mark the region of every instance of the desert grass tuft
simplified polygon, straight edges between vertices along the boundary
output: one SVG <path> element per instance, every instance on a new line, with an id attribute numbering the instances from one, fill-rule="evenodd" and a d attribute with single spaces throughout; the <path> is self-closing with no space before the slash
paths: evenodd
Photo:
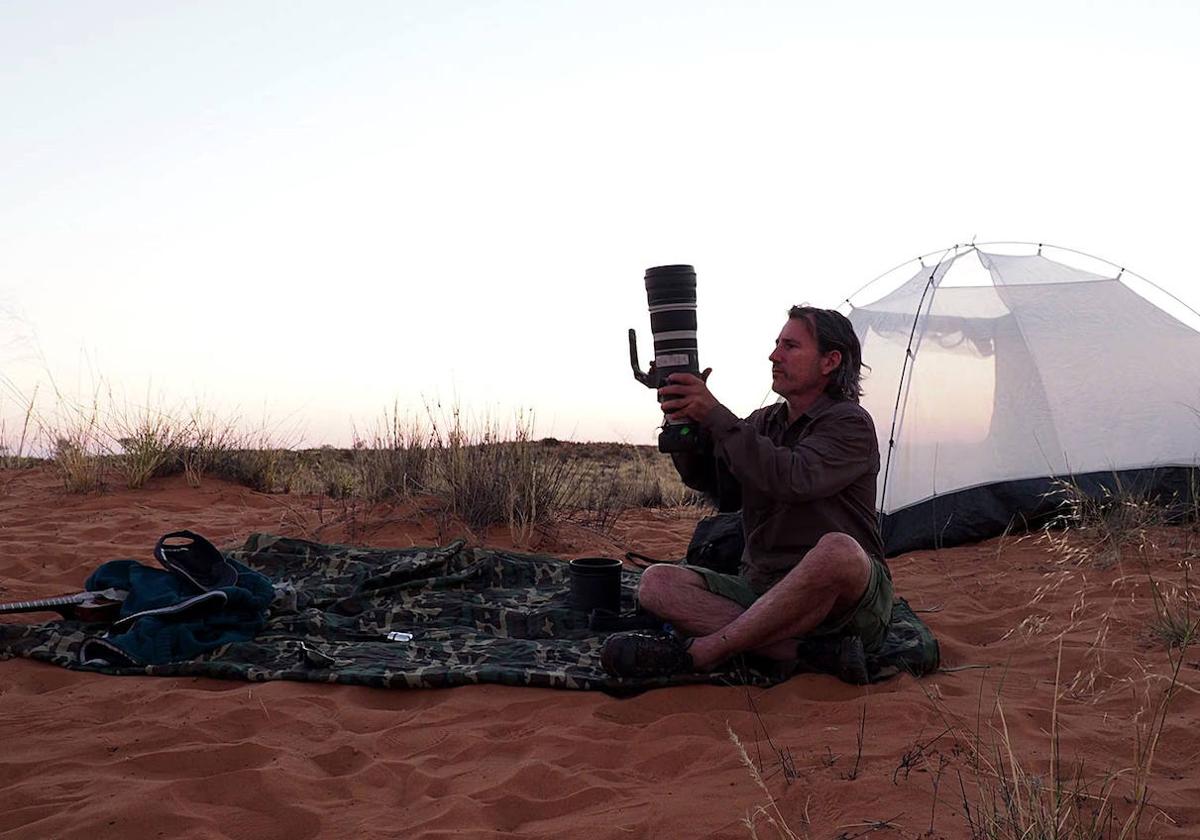
<path id="1" fill-rule="evenodd" d="M 962 811 L 971 840 L 1127 840 L 1138 837 L 1150 796 L 1153 766 L 1171 701 L 1179 685 L 1179 670 L 1184 658 L 1182 649 L 1171 656 L 1172 668 L 1165 687 L 1155 700 L 1148 691 L 1142 709 L 1150 711 L 1149 720 L 1136 727 L 1133 766 L 1090 777 L 1082 762 L 1065 762 L 1061 754 L 1059 712 L 1062 641 L 1060 636 L 1049 735 L 1049 756 L 1047 766 L 1037 769 L 1021 757 L 1008 728 L 1004 707 L 997 696 L 993 711 L 997 720 L 990 743 L 986 743 L 978 720 L 973 728 L 955 723 L 927 691 L 956 743 L 954 756 L 966 758 L 956 770 Z"/>
<path id="2" fill-rule="evenodd" d="M 650 447 L 624 444 L 585 444 L 533 438 L 533 414 L 519 413 L 506 424 L 491 416 L 472 421 L 459 406 L 445 411 L 428 405 L 422 418 L 405 415 L 397 402 L 367 431 L 353 430 L 353 447 L 301 450 L 265 425 L 247 432 L 238 420 L 226 420 L 198 406 L 185 413 L 154 406 L 118 405 L 110 390 L 102 401 L 99 390 L 89 405 L 75 405 L 60 393 L 53 411 L 44 417 L 30 409 L 15 447 L 0 428 L 0 468 L 35 462 L 24 455 L 29 438 L 36 438 L 71 493 L 99 490 L 108 475 L 130 488 L 142 487 L 152 477 L 181 473 L 192 488 L 211 476 L 267 493 L 289 493 L 386 503 L 416 496 L 434 497 L 444 515 L 459 520 L 476 536 L 496 525 L 507 525 L 516 540 L 527 543 L 534 533 L 564 522 L 610 531 L 627 509 L 706 505 L 705 497 L 683 486 L 668 457 Z"/>
<path id="3" fill-rule="evenodd" d="M 238 441 L 234 421 L 222 419 L 212 412 L 204 410 L 197 405 L 192 411 L 178 445 L 178 453 L 187 485 L 199 488 L 204 478 L 222 458 L 237 447 Z"/>
<path id="4" fill-rule="evenodd" d="M 167 411 L 150 405 L 135 410 L 126 404 L 119 409 L 110 410 L 107 421 L 109 425 L 107 434 L 117 445 L 116 468 L 129 489 L 141 488 L 150 478 L 183 472 L 184 466 L 180 451 L 186 433 L 180 422 Z"/>
<path id="5" fill-rule="evenodd" d="M 222 453 L 212 465 L 211 472 L 214 476 L 241 484 L 259 492 L 268 493 L 285 492 L 284 470 L 285 450 L 267 440 L 260 440 L 253 443 L 233 448 Z"/>
<path id="6" fill-rule="evenodd" d="M 401 415 L 398 404 L 393 404 L 391 411 L 385 410 L 382 418 L 368 434 L 360 435 L 356 430 L 353 437 L 354 467 L 357 491 L 371 502 L 406 498 L 413 494 L 427 491 L 430 483 L 432 464 L 432 432 L 417 418 Z"/>
<path id="7" fill-rule="evenodd" d="M 351 458 L 334 457 L 317 460 L 320 469 L 321 485 L 321 493 L 335 500 L 348 500 L 363 497 L 361 478 Z M 378 497 L 368 497 L 373 501 Z"/>
<path id="8" fill-rule="evenodd" d="M 33 465 L 37 461 L 26 454 L 31 442 L 34 429 L 34 406 L 36 399 L 36 388 L 32 397 L 25 404 L 20 431 L 14 444 L 9 442 L 10 438 L 4 421 L 0 418 L 0 469 L 22 469 Z"/>
<path id="9" fill-rule="evenodd" d="M 766 798 L 766 804 L 756 806 L 746 814 L 742 821 L 752 839 L 758 837 L 758 823 L 765 822 L 784 840 L 800 840 L 801 835 L 796 834 L 791 828 L 781 812 L 777 802 L 767 786 L 760 772 L 731 726 L 727 723 L 726 727 L 728 736 L 736 751 L 742 764 L 747 770 L 755 784 L 763 793 Z"/>
<path id="10" fill-rule="evenodd" d="M 1089 783 L 1082 762 L 1063 769 L 1058 752 L 1059 732 L 1056 716 L 1052 725 L 1049 773 L 1038 772 L 1024 764 L 1015 751 L 1001 707 L 997 708 L 1001 721 L 1000 733 L 989 754 L 981 756 L 982 775 L 978 779 L 978 797 L 973 817 L 970 805 L 964 794 L 964 809 L 972 839 L 982 840 L 1099 840 L 1111 837 L 1116 820 L 1112 805 L 1115 776 L 1108 774 L 1098 782 Z"/>
<path id="11" fill-rule="evenodd" d="M 11 443 L 4 420 L 0 420 L 0 493 L 6 492 L 12 479 L 13 471 L 31 468 L 39 462 L 36 458 L 31 457 L 26 454 L 31 442 L 31 433 L 33 429 L 33 398 L 26 403 L 20 432 L 15 441 Z"/>
<path id="12" fill-rule="evenodd" d="M 446 500 L 451 512 L 476 534 L 481 534 L 491 525 L 507 524 L 515 540 L 527 542 L 535 530 L 556 522 L 573 507 L 578 489 L 574 464 L 550 447 L 542 446 L 533 440 L 533 415 L 519 413 L 507 430 L 495 418 L 486 416 L 474 421 L 467 418 L 458 405 L 446 412 L 429 411 L 431 426 L 431 489 Z"/>
<path id="13" fill-rule="evenodd" d="M 582 524 L 606 532 L 612 530 L 627 511 L 637 509 L 709 505 L 709 500 L 704 495 L 688 488 L 683 484 L 668 457 L 648 447 L 617 444 L 598 448 L 594 445 L 580 451 L 580 491 L 578 495 L 576 519 Z"/>
<path id="14" fill-rule="evenodd" d="M 1162 584 L 1151 575 L 1150 584 L 1155 613 L 1148 626 L 1151 635 L 1171 648 L 1185 648 L 1191 645 L 1200 631 L 1200 604 L 1190 584 L 1190 563 L 1183 563 L 1184 579 L 1181 585 Z"/>
<path id="15" fill-rule="evenodd" d="M 662 484 L 654 473 L 651 461 L 633 446 L 624 451 L 617 452 L 613 459 L 596 463 L 586 474 L 590 480 L 583 484 L 578 502 L 582 521 L 605 531 L 611 530 L 626 510 L 665 506 L 665 497 Z"/>
<path id="16" fill-rule="evenodd" d="M 215 437 L 210 439 L 206 472 L 216 478 L 240 484 L 258 492 L 274 494 L 293 492 L 321 493 L 324 483 L 309 466 L 307 455 L 297 451 L 298 433 L 284 434 L 264 421 L 257 427 L 235 435 L 232 424 L 216 424 L 211 427 Z"/>
<path id="17" fill-rule="evenodd" d="M 102 489 L 104 474 L 104 456 L 110 453 L 110 446 L 102 425 L 98 398 L 89 405 L 75 405 L 60 399 L 56 418 L 50 421 L 40 420 L 42 437 L 52 442 L 50 456 L 61 478 L 66 491 L 72 493 L 88 493 Z"/>
<path id="18" fill-rule="evenodd" d="M 1114 487 L 1104 487 L 1099 495 L 1089 493 L 1076 482 L 1059 479 L 1050 495 L 1058 502 L 1059 512 L 1044 530 L 1043 538 L 1064 561 L 1077 565 L 1090 564 L 1104 569 L 1121 561 L 1130 549 L 1139 555 L 1152 545 L 1150 537 L 1152 529 L 1169 521 L 1167 512 L 1157 499 L 1136 490 L 1124 487 L 1119 477 L 1114 475 Z"/>

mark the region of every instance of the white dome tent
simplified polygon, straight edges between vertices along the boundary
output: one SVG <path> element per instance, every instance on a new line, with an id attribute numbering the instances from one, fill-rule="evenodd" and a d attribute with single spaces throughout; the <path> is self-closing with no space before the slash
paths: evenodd
<path id="1" fill-rule="evenodd" d="M 1131 489 L 1170 502 L 1193 503 L 1200 452 L 1200 332 L 1180 318 L 1200 323 L 1200 315 L 1137 275 L 1079 252 L 1031 243 L 962 244 L 919 260 L 914 274 L 889 293 L 865 305 L 847 300 L 866 364 L 863 403 L 876 421 L 882 459 L 878 501 L 887 553 L 956 544 L 1000 534 L 1016 519 L 1032 523 L 1052 510 L 1057 480 L 1069 480 L 1094 495 Z M 1044 251 L 1093 264 L 1093 272 L 1051 259 Z M 884 276 L 902 276 L 906 263 Z M 1157 297 L 1177 318 L 1143 294 Z"/>

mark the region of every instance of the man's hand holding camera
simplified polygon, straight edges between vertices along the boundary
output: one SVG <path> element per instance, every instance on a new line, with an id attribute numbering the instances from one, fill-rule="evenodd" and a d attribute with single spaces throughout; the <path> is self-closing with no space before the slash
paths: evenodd
<path id="1" fill-rule="evenodd" d="M 712 368 L 707 368 L 698 376 L 687 373 L 672 373 L 668 378 L 668 384 L 657 389 L 662 409 L 669 419 L 676 422 L 690 421 L 700 423 L 714 406 L 719 402 L 708 389 L 706 382 Z"/>

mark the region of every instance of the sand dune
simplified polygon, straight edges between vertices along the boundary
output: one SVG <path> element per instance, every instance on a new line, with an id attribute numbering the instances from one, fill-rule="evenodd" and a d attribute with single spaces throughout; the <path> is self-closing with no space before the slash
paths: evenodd
<path id="1" fill-rule="evenodd" d="M 175 678 L 105 677 L 22 660 L 0 662 L 0 837 L 227 837 L 231 838 L 390 837 L 748 837 L 742 818 L 768 801 L 730 742 L 731 729 L 760 768 L 781 815 L 799 837 L 971 837 L 962 790 L 976 821 L 1003 730 L 1024 769 L 1050 784 L 1052 728 L 1057 728 L 1062 773 L 1081 763 L 1095 792 L 1107 774 L 1118 773 L 1110 799 L 1120 820 L 1130 812 L 1137 744 L 1171 671 L 1164 643 L 1151 637 L 1150 573 L 1167 590 L 1184 582 L 1179 563 L 1200 550 L 1200 533 L 1178 528 L 1152 531 L 1152 544 L 1108 568 L 1065 565 L 1044 542 L 1031 538 L 904 556 L 891 562 L 899 590 L 939 634 L 948 671 L 919 681 L 906 677 L 859 689 L 825 676 L 800 676 L 770 690 L 701 686 L 657 690 L 633 697 L 488 685 L 427 691 Z M 188 526 L 229 547 L 254 530 L 384 546 L 442 543 L 459 533 L 429 505 L 363 508 L 324 499 L 265 495 L 213 480 L 194 490 L 177 478 L 156 480 L 144 489 L 81 497 L 62 494 L 48 469 L 0 473 L 0 600 L 44 597 L 76 589 L 96 564 L 121 556 L 151 562 L 150 550 L 161 533 Z M 1152 765 L 1142 836 L 1200 837 L 1200 698 L 1200 653 L 1189 649 Z M 537 536 L 533 549 L 569 557 L 637 550 L 653 556 L 680 556 L 698 515 L 695 510 L 629 512 L 607 536 L 575 525 Z M 513 545 L 506 528 L 481 537 L 492 545 Z M 778 836 L 760 816 L 759 837 Z"/>

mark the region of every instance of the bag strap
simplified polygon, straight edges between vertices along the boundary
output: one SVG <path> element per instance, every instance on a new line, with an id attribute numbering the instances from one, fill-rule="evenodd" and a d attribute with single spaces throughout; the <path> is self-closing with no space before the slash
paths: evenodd
<path id="1" fill-rule="evenodd" d="M 203 592 L 237 585 L 238 571 L 211 542 L 202 536 L 189 530 L 180 530 L 167 533 L 159 539 L 154 549 L 154 555 L 165 569 L 183 577 Z"/>

